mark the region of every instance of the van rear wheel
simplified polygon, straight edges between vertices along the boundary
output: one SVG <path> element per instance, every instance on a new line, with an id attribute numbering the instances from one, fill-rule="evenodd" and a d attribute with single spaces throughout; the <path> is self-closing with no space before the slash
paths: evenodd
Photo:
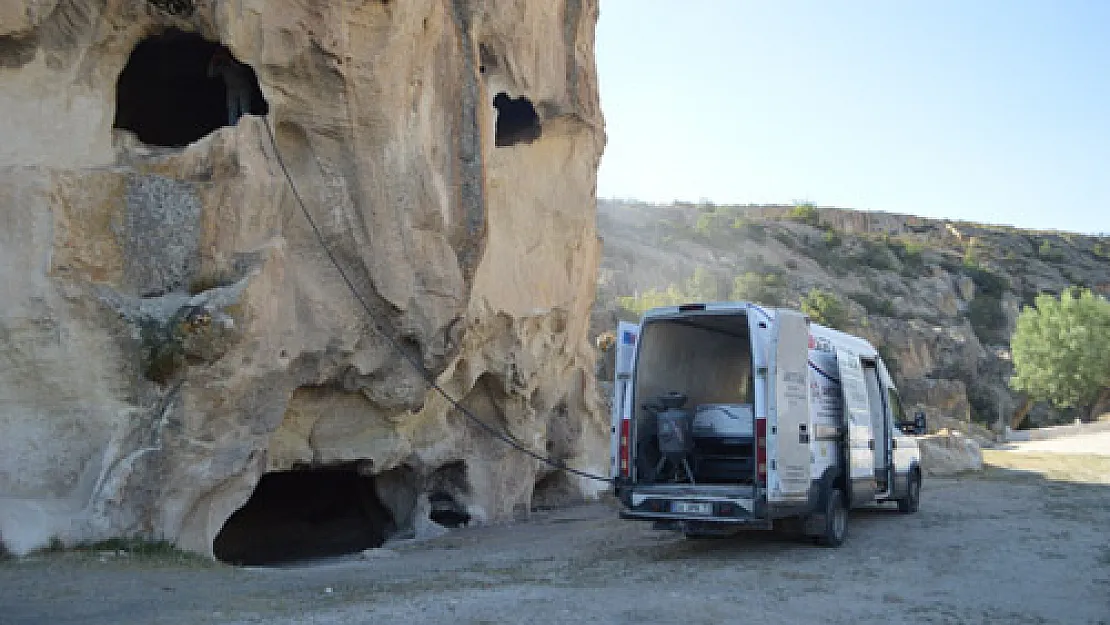
<path id="1" fill-rule="evenodd" d="M 816 538 L 819 545 L 830 547 L 838 547 L 843 543 L 846 533 L 848 512 L 841 489 L 833 488 L 829 492 L 826 498 L 826 504 L 824 514 L 824 526 L 821 533 Z"/>

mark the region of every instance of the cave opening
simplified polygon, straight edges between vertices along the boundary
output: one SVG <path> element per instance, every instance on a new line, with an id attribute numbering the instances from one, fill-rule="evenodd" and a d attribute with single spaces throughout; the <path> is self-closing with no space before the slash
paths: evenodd
<path id="1" fill-rule="evenodd" d="M 525 97 L 513 99 L 504 92 L 500 92 L 493 98 L 493 105 L 498 111 L 495 130 L 495 147 L 506 147 L 523 143 L 530 143 L 539 138 L 541 134 L 541 126 L 539 117 L 531 101 Z"/>
<path id="2" fill-rule="evenodd" d="M 471 517 L 464 500 L 469 491 L 466 461 L 456 460 L 442 465 L 431 474 L 428 480 L 429 519 L 443 527 L 454 528 L 464 527 L 470 523 Z"/>
<path id="3" fill-rule="evenodd" d="M 214 554 L 219 561 L 239 565 L 267 565 L 350 554 L 380 546 L 398 530 L 392 513 L 379 496 L 375 476 L 359 470 L 365 463 L 347 462 L 323 467 L 317 466 L 264 474 L 246 504 L 228 519 L 214 541 Z"/>
<path id="4" fill-rule="evenodd" d="M 544 510 L 562 507 L 582 501 L 577 485 L 570 475 L 562 471 L 555 470 L 541 478 L 534 484 L 531 506 L 533 510 Z"/>
<path id="5" fill-rule="evenodd" d="M 235 58 L 226 47 L 205 39 L 197 34 L 170 29 L 162 33 L 148 37 L 135 47 L 117 81 L 114 128 L 133 131 L 144 144 L 165 147 L 183 147 L 224 126 L 235 125 L 242 114 L 267 115 L 268 107 L 253 69 Z"/>

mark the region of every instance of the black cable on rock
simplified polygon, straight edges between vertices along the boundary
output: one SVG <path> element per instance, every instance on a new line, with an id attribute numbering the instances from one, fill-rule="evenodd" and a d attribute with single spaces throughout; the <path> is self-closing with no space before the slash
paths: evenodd
<path id="1" fill-rule="evenodd" d="M 323 234 L 317 225 L 299 192 L 279 150 L 274 133 L 267 116 L 262 119 L 267 131 L 275 157 L 305 218 L 322 248 L 348 288 L 364 310 L 370 320 L 370 326 L 376 333 L 385 338 L 394 350 L 421 374 L 428 385 L 436 391 L 456 410 L 484 430 L 511 447 L 524 454 L 560 470 L 592 480 L 613 483 L 612 479 L 567 466 L 564 462 L 559 461 L 531 450 L 509 435 L 498 430 L 475 415 L 439 385 L 434 376 L 422 363 L 403 349 L 395 337 L 377 325 L 371 306 L 357 288 L 328 244 Z"/>

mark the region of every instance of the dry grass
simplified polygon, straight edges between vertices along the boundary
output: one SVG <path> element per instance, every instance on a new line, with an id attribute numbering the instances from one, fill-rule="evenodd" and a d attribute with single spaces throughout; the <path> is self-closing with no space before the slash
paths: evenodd
<path id="1" fill-rule="evenodd" d="M 983 455 L 988 471 L 995 470 L 1021 471 L 1035 474 L 1048 480 L 1067 482 L 1097 484 L 1110 484 L 1110 456 L 1100 456 L 1081 454 L 1015 452 L 995 450 L 984 450 Z"/>

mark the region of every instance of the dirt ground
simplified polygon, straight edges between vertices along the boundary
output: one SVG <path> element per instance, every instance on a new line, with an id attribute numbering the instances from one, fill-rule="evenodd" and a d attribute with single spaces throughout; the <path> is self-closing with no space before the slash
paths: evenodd
<path id="1" fill-rule="evenodd" d="M 385 623 L 728 623 L 752 621 L 774 623 L 1110 623 L 1110 457 L 1051 453 L 987 451 L 988 470 L 978 475 L 926 481 L 920 513 L 906 517 L 889 508 L 853 511 L 847 543 L 839 549 L 818 548 L 794 536 L 755 532 L 728 539 L 691 540 L 618 519 L 611 501 L 536 513 L 529 522 L 508 526 L 462 529 L 436 540 L 372 551 L 370 555 L 282 568 L 236 568 L 170 554 L 139 556 L 112 553 L 51 553 L 0 562 L 0 623 L 56 625 L 263 623 L 271 625 Z"/>
<path id="2" fill-rule="evenodd" d="M 1100 431 L 1059 438 L 1053 438 L 1042 440 L 1033 440 L 1008 443 L 1006 447 L 1011 450 L 1021 452 L 1042 452 L 1088 454 L 1110 456 L 1110 431 Z"/>

